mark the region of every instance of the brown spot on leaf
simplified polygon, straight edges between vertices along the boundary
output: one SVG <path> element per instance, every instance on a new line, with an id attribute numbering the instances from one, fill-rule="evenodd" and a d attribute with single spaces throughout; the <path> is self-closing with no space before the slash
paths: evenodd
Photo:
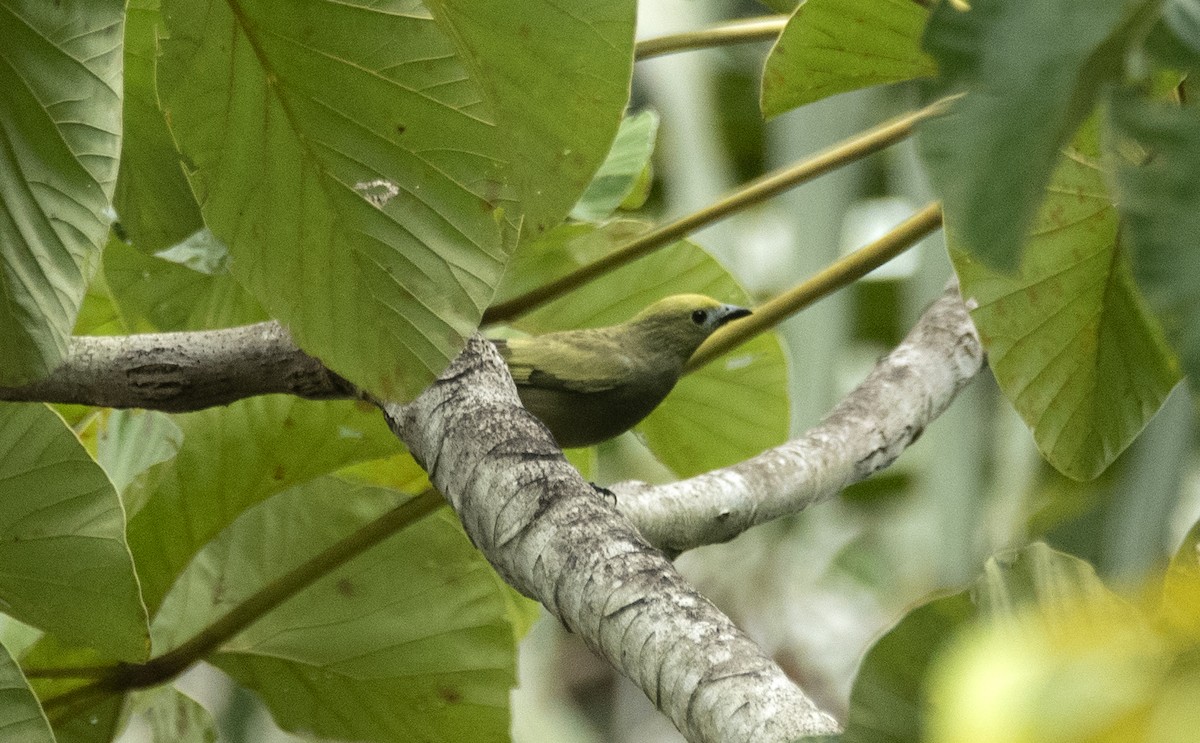
<path id="1" fill-rule="evenodd" d="M 336 586 L 337 592 L 348 598 L 352 597 L 356 595 L 356 588 L 351 580 L 347 578 L 342 578 L 337 581 Z"/>
<path id="2" fill-rule="evenodd" d="M 272 476 L 275 481 L 284 481 L 286 477 L 286 468 L 281 464 L 276 464 L 272 471 Z"/>
<path id="3" fill-rule="evenodd" d="M 439 697 L 448 703 L 455 704 L 462 701 L 462 694 L 458 689 L 448 686 L 445 686 L 438 688 L 437 693 Z"/>

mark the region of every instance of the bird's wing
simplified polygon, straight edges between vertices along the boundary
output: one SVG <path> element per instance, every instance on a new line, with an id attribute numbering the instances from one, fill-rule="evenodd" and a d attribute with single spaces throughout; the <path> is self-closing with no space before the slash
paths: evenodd
<path id="1" fill-rule="evenodd" d="M 599 334 L 576 332 L 550 335 L 526 339 L 492 340 L 508 365 L 515 384 L 522 386 L 586 393 L 593 393 L 612 390 L 630 379 L 630 360 L 616 341 Z"/>

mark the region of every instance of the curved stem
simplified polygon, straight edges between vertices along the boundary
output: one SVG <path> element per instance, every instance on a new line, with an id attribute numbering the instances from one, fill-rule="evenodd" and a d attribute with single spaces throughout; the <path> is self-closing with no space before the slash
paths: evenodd
<path id="1" fill-rule="evenodd" d="M 789 19 L 788 15 L 773 15 L 730 22 L 692 31 L 656 37 L 637 42 L 635 46 L 635 59 L 639 61 L 676 52 L 697 49 L 751 42 L 773 40 L 778 37 Z"/>
<path id="2" fill-rule="evenodd" d="M 669 244 L 698 229 L 767 199 L 834 169 L 874 153 L 907 137 L 918 122 L 942 113 L 950 99 L 947 98 L 878 126 L 861 135 L 837 145 L 803 162 L 761 177 L 703 209 L 649 231 L 598 260 L 526 293 L 491 307 L 484 313 L 483 323 L 493 323 L 507 321 L 533 310 L 613 270 Z"/>
<path id="3" fill-rule="evenodd" d="M 912 247 L 942 224 L 941 203 L 935 202 L 927 205 L 878 240 L 840 259 L 795 287 L 755 309 L 753 314 L 722 327 L 705 341 L 688 362 L 686 372 L 694 371 L 750 338 L 775 327 L 778 323 L 807 306 L 839 289 L 848 285 Z"/>
<path id="4" fill-rule="evenodd" d="M 439 492 L 430 488 L 387 512 L 266 585 L 187 641 L 170 651 L 140 664 L 122 664 L 111 667 L 96 680 L 44 701 L 43 706 L 46 711 L 64 714 L 80 705 L 90 706 L 90 698 L 102 699 L 106 694 L 158 685 L 176 676 L 297 593 L 350 560 L 444 505 L 444 500 Z"/>

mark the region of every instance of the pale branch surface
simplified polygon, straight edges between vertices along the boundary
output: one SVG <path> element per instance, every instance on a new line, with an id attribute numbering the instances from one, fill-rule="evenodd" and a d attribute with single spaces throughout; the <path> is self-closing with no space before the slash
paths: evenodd
<path id="1" fill-rule="evenodd" d="M 309 399 L 357 398 L 356 388 L 297 347 L 286 330 L 274 321 L 220 330 L 142 334 L 123 336 L 76 336 L 71 339 L 67 358 L 50 376 L 21 387 L 0 387 L 0 400 L 72 403 L 115 408 L 141 408 L 180 413 L 229 403 L 243 398 L 272 393 L 290 394 Z"/>
<path id="2" fill-rule="evenodd" d="M 800 437 L 743 462 L 682 481 L 656 486 L 633 481 L 610 486 L 617 496 L 620 509 L 652 544 L 674 552 L 728 540 L 755 525 L 794 513 L 830 497 L 892 463 L 951 402 L 956 395 L 983 368 L 984 352 L 955 282 L 925 312 L 904 341 L 878 363 L 870 375 L 816 426 Z"/>
<path id="3" fill-rule="evenodd" d="M 390 425 L 458 512 L 469 535 L 508 583 L 541 602 L 609 662 L 634 681 L 691 741 L 788 741 L 805 734 L 835 732 L 836 724 L 807 698 L 760 649 L 720 611 L 688 585 L 665 556 L 645 542 L 634 526 L 617 512 L 607 496 L 584 481 L 568 463 L 544 426 L 522 407 L 506 368 L 493 346 L 477 336 L 434 384 L 410 405 L 382 404 Z"/>

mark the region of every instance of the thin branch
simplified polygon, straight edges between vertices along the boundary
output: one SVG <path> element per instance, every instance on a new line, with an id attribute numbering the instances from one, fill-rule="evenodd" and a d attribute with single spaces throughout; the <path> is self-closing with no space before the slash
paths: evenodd
<path id="1" fill-rule="evenodd" d="M 688 362 L 687 371 L 693 371 L 753 337 L 769 330 L 785 319 L 822 298 L 848 285 L 912 247 L 939 227 L 942 222 L 941 203 L 931 203 L 876 241 L 842 258 L 787 292 L 754 309 L 754 314 L 723 327 L 706 340 Z"/>
<path id="2" fill-rule="evenodd" d="M 637 42 L 635 46 L 635 59 L 639 61 L 676 52 L 759 41 L 770 41 L 777 38 L 789 20 L 788 15 L 772 15 L 724 23 L 697 30 L 651 38 Z"/>
<path id="3" fill-rule="evenodd" d="M 907 114 L 835 146 L 808 160 L 759 178 L 705 208 L 648 232 L 598 260 L 515 298 L 492 306 L 484 313 L 483 323 L 493 323 L 508 321 L 570 292 L 584 284 L 669 244 L 701 228 L 846 164 L 870 155 L 907 137 L 919 122 L 942 113 L 950 99 L 943 99 L 918 111 Z"/>

